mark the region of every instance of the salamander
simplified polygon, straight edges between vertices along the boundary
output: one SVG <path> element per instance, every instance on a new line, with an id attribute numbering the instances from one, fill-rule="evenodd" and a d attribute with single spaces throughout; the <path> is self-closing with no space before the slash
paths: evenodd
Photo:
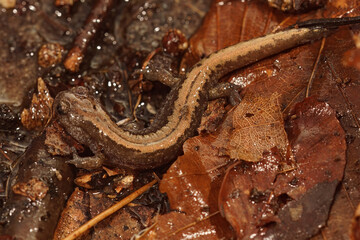
<path id="1" fill-rule="evenodd" d="M 188 72 L 185 78 L 170 91 L 164 104 L 149 128 L 133 131 L 125 130 L 115 124 L 96 99 L 83 87 L 78 87 L 59 93 L 55 99 L 54 110 L 58 121 L 72 137 L 82 144 L 89 146 L 94 154 L 102 156 L 105 165 L 123 167 L 133 169 L 149 169 L 161 166 L 176 158 L 181 152 L 182 146 L 185 140 L 194 135 L 201 119 L 202 114 L 206 108 L 209 97 L 208 91 L 216 85 L 218 79 L 228 73 L 280 52 L 324 37 L 332 27 L 322 25 L 322 23 L 338 22 L 338 19 L 325 19 L 321 21 L 317 20 L 313 23 L 310 21 L 303 25 L 254 39 L 236 44 L 218 51 L 201 60 Z M 338 25 L 360 22 L 360 17 L 348 18 Z"/>

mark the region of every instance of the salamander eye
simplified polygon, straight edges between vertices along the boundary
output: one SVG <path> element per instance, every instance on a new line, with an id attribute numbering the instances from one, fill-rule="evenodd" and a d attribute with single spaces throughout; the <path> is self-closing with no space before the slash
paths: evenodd
<path id="1" fill-rule="evenodd" d="M 60 100 L 56 107 L 56 112 L 60 115 L 66 115 L 70 110 L 70 103 L 68 101 L 64 100 Z"/>

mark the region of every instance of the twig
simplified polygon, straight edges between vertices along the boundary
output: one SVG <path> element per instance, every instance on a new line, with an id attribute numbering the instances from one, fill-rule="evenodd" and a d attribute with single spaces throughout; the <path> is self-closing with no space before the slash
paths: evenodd
<path id="1" fill-rule="evenodd" d="M 79 67 L 83 60 L 85 55 L 85 53 L 89 44 L 93 39 L 98 30 L 103 22 L 113 3 L 113 0 L 97 0 L 92 9 L 86 20 L 85 24 L 82 29 L 75 39 L 72 47 L 67 55 L 66 59 L 64 61 L 64 65 L 66 69 L 73 72 L 77 72 L 79 69 Z"/>
<path id="2" fill-rule="evenodd" d="M 198 224 L 204 221 L 209 219 L 214 216 L 220 213 L 220 211 L 216 211 L 203 218 L 196 219 L 195 221 L 180 228 L 172 232 L 165 233 L 164 235 L 167 237 L 169 237 L 175 235 L 180 232 L 185 230 Z"/>
<path id="3" fill-rule="evenodd" d="M 306 98 L 309 97 L 310 93 L 310 89 L 311 89 L 314 78 L 318 65 L 319 61 L 320 63 L 320 58 L 324 48 L 325 44 L 326 38 L 323 38 L 321 44 L 318 54 L 317 58 L 313 67 L 313 69 L 309 80 L 308 83 L 305 96 Z"/>
<path id="4" fill-rule="evenodd" d="M 115 204 L 111 207 L 96 216 L 81 226 L 72 233 L 62 240 L 73 240 L 80 236 L 85 232 L 91 228 L 104 219 L 120 209 L 135 199 L 150 188 L 151 187 L 158 181 L 154 180 L 149 183 L 145 185 L 131 194 L 127 197 L 123 199 L 119 202 Z"/>
<path id="5" fill-rule="evenodd" d="M 161 48 L 159 47 L 154 50 L 148 55 L 143 63 L 142 67 L 142 71 L 145 71 L 150 61 L 155 55 L 161 51 Z M 142 97 L 142 94 L 139 94 L 138 98 L 133 110 L 133 115 L 136 120 L 137 120 L 136 113 L 137 106 L 139 105 Z M 139 84 L 140 91 L 141 90 L 143 89 L 143 80 L 144 76 L 143 72 L 140 72 L 139 78 L 137 81 Z"/>

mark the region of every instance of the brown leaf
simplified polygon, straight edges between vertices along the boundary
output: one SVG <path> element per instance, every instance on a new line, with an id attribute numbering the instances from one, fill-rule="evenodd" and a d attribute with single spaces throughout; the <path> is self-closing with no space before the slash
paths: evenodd
<path id="1" fill-rule="evenodd" d="M 333 110 L 325 103 L 318 102 L 313 98 L 308 98 L 303 102 L 296 105 L 289 120 L 288 135 L 296 163 L 296 168 L 291 171 L 281 172 L 281 157 L 276 153 L 257 163 L 238 164 L 229 169 L 222 185 L 219 201 L 220 207 L 227 219 L 232 225 L 240 238 L 244 237 L 270 235 L 284 239 L 288 239 L 295 232 L 303 232 L 303 235 L 299 235 L 299 239 L 308 238 L 318 231 L 319 227 L 325 224 L 334 192 L 338 183 L 342 179 L 345 162 L 345 134 L 338 121 Z M 296 208 L 302 213 L 297 215 L 296 222 L 294 216 Z M 313 210 L 322 208 L 317 213 Z M 313 220 L 310 225 L 309 218 Z"/>
<path id="2" fill-rule="evenodd" d="M 123 208 L 99 223 L 94 227 L 94 232 L 92 235 L 92 239 L 129 239 L 135 234 L 139 232 L 143 227 L 141 223 L 137 217 L 141 214 L 135 214 L 141 211 L 142 218 L 148 219 L 154 213 L 154 209 L 147 208 L 146 206 L 140 206 L 138 207 L 144 211 L 133 209 L 136 213 L 132 214 L 128 209 Z M 102 194 L 96 194 L 96 192 L 92 192 L 90 195 L 90 212 L 92 217 L 94 217 L 111 206 L 116 202 L 106 197 Z"/>
<path id="3" fill-rule="evenodd" d="M 269 152 L 272 147 L 277 147 L 284 158 L 287 154 L 288 142 L 284 126 L 282 114 L 278 101 L 279 94 L 275 93 L 269 97 L 271 98 L 264 98 L 261 96 L 257 96 L 247 95 L 237 107 L 234 111 L 233 120 L 233 125 L 235 129 L 231 134 L 229 146 L 229 157 L 236 159 L 241 159 L 246 161 L 255 162 L 260 160 L 263 156 L 264 152 Z"/>
<path id="4" fill-rule="evenodd" d="M 92 189 L 95 187 L 91 184 L 93 180 L 93 179 L 100 178 L 104 175 L 103 171 L 93 171 L 95 172 L 87 173 L 77 177 L 74 181 L 74 183 L 78 186 L 88 189 Z"/>
<path id="5" fill-rule="evenodd" d="M 67 134 L 65 134 L 65 130 L 56 122 L 52 122 L 46 129 L 46 136 L 44 144 L 46 145 L 49 153 L 53 155 L 62 155 L 60 156 L 70 155 L 72 152 L 70 146 L 64 141 L 63 136 L 67 136 Z"/>
<path id="6" fill-rule="evenodd" d="M 205 17 L 202 25 L 194 35 L 190 39 L 190 46 L 183 59 L 182 58 L 181 68 L 188 68 L 199 61 L 201 56 L 207 56 L 216 51 L 242 41 L 246 41 L 256 37 L 270 33 L 272 29 L 276 27 L 284 18 L 284 14 L 272 8 L 267 7 L 266 3 L 258 1 L 224 1 L 218 0 L 212 2 L 210 10 Z"/>
<path id="7" fill-rule="evenodd" d="M 310 189 L 297 201 L 291 201 L 284 206 L 278 213 L 277 215 L 279 219 L 277 223 L 268 229 L 264 237 L 271 239 L 287 239 L 291 240 L 296 239 L 308 239 L 319 231 L 319 229 L 325 226 L 329 210 L 331 206 L 334 193 L 338 184 L 338 180 L 333 182 L 323 182 L 316 185 Z"/>
<path id="8" fill-rule="evenodd" d="M 273 187 L 273 183 L 279 171 L 280 159 L 275 153 L 272 157 L 256 163 L 245 162 L 241 161 L 228 168 L 221 187 L 219 195 L 219 207 L 223 216 L 225 216 L 236 232 L 239 239 L 250 236 L 258 231 L 258 227 L 265 226 L 266 224 L 275 220 L 275 212 L 279 205 L 273 195 L 272 191 Z"/>
<path id="9" fill-rule="evenodd" d="M 195 239 L 219 239 L 224 238 L 223 235 L 217 236 L 218 230 L 217 225 L 211 222 L 220 213 L 216 213 L 210 216 L 199 219 L 194 218 L 190 217 L 186 214 L 178 212 L 170 212 L 170 213 L 157 217 L 157 222 L 139 239 L 182 239 L 186 238 Z M 229 233 L 232 230 L 228 229 Z M 229 239 L 230 237 L 225 238 Z"/>
<path id="10" fill-rule="evenodd" d="M 206 110 L 203 114 L 201 121 L 200 127 L 198 128 L 198 132 L 204 132 L 206 131 L 211 132 L 215 132 L 218 126 L 222 121 L 226 113 L 225 107 L 225 103 L 226 103 L 225 99 L 220 98 L 215 101 L 211 101 L 208 105 Z"/>
<path id="11" fill-rule="evenodd" d="M 297 200 L 306 190 L 311 188 L 317 184 L 323 182 L 341 181 L 346 161 L 346 150 L 345 133 L 336 117 L 336 113 L 327 103 L 319 102 L 314 98 L 306 98 L 303 102 L 296 104 L 292 112 L 291 117 L 288 123 L 287 131 L 294 156 L 298 167 L 293 171 L 294 177 L 288 175 L 290 174 L 278 176 L 276 182 L 282 191 L 286 191 L 289 196 Z M 296 178 L 297 188 L 288 184 Z"/>
<path id="12" fill-rule="evenodd" d="M 0 5 L 4 7 L 5 8 L 11 8 L 15 7 L 16 3 L 16 0 L 0 0 Z"/>
<path id="13" fill-rule="evenodd" d="M 76 188 L 72 194 L 67 202 L 66 207 L 62 213 L 56 229 L 54 235 L 54 240 L 59 240 L 64 238 L 74 231 L 76 229 L 89 220 L 89 196 L 84 192 Z M 82 238 L 81 236 L 80 239 L 87 239 L 85 234 Z"/>
<path id="14" fill-rule="evenodd" d="M 42 45 L 39 51 L 38 56 L 38 64 L 42 67 L 47 68 L 52 67 L 61 62 L 63 55 L 64 51 L 64 47 L 57 43 L 48 43 L 43 45 Z"/>
<path id="15" fill-rule="evenodd" d="M 36 96 L 34 93 L 29 109 L 24 109 L 21 115 L 21 121 L 24 127 L 30 130 L 35 129 L 40 129 L 44 127 L 48 122 L 51 117 L 52 111 L 53 98 L 50 95 L 49 91 L 46 86 L 43 80 L 40 77 L 38 80 L 38 93 Z"/>
<path id="16" fill-rule="evenodd" d="M 350 238 L 353 240 L 359 240 L 360 238 L 360 203 L 357 207 L 355 214 L 352 220 L 351 230 L 350 234 Z"/>
<path id="17" fill-rule="evenodd" d="M 206 16 L 202 25 L 190 40 L 191 51 L 195 52 L 199 56 L 208 55 L 216 51 L 239 42 L 248 40 L 265 34 L 271 32 L 272 28 L 278 25 L 284 17 L 284 14 L 271 8 L 266 7 L 266 3 L 254 2 L 231 1 L 227 2 L 218 0 L 212 2 L 210 10 Z"/>
<path id="18" fill-rule="evenodd" d="M 277 0 L 268 0 L 269 5 L 273 7 L 277 8 L 283 11 L 291 11 L 308 10 L 312 8 L 316 8 L 320 7 L 324 5 L 326 1 L 324 0 Z"/>
<path id="19" fill-rule="evenodd" d="M 327 225 L 323 230 L 319 239 L 323 239 L 322 235 L 329 240 L 337 240 L 339 235 L 348 238 L 349 234 L 349 227 L 356 208 L 357 203 L 360 202 L 360 181 L 358 157 L 360 153 L 359 147 L 360 143 L 359 133 L 360 125 L 358 120 L 360 111 L 360 100 L 359 96 L 360 88 L 360 71 L 351 67 L 343 67 L 342 60 L 345 52 L 355 48 L 352 37 L 353 33 L 346 28 L 342 28 L 337 30 L 331 37 L 327 38 L 321 58 L 327 61 L 320 61 L 311 90 L 311 94 L 316 96 L 319 100 L 327 102 L 336 112 L 337 116 L 341 123 L 341 125 L 346 132 L 347 151 L 346 152 L 347 162 L 345 170 L 345 175 L 333 204 Z M 359 1 L 354 2 L 345 0 L 341 4 L 347 4 L 351 10 L 351 14 L 360 15 Z M 340 8 L 336 10 L 343 13 L 345 8 Z"/>
<path id="20" fill-rule="evenodd" d="M 221 156 L 222 147 L 226 144 L 226 135 L 219 136 L 217 131 L 216 135 L 199 136 L 186 141 L 184 145 L 184 156 L 179 157 L 177 161 L 173 164 L 164 176 L 160 184 L 160 190 L 167 193 L 172 208 L 184 212 L 194 215 L 205 215 L 217 211 L 217 190 L 211 188 L 220 184 L 224 171 L 223 167 L 229 162 L 228 158 Z M 190 198 L 194 201 L 189 201 Z M 208 144 L 210 141 L 212 144 Z"/>
<path id="21" fill-rule="evenodd" d="M 49 189 L 49 187 L 42 181 L 38 179 L 34 178 L 33 178 L 26 182 L 19 182 L 15 184 L 12 188 L 13 192 L 17 194 L 22 195 L 31 199 L 32 201 L 39 200 L 43 199 L 46 195 Z"/>
<path id="22" fill-rule="evenodd" d="M 203 236 L 207 239 L 229 238 L 233 237 L 233 233 L 229 228 L 228 223 L 218 213 L 218 206 L 217 201 L 219 188 L 224 172 L 224 166 L 228 165 L 229 159 L 223 156 L 222 150 L 226 145 L 228 137 L 228 131 L 224 131 L 222 136 L 217 135 L 222 131 L 217 131 L 216 135 L 208 135 L 192 138 L 185 142 L 184 147 L 184 156 L 179 157 L 164 176 L 160 184 L 160 190 L 167 193 L 172 208 L 184 213 L 184 216 L 176 215 L 175 213 L 163 215 L 158 217 L 158 223 L 164 221 L 173 225 L 170 229 L 167 225 L 160 224 L 150 233 L 158 238 L 171 236 L 176 231 L 180 231 L 175 234 L 187 233 L 193 236 Z M 187 228 L 182 231 L 178 230 L 191 223 L 195 225 L 190 228 Z M 229 125 L 224 125 L 224 128 L 230 129 Z M 231 118 L 229 118 L 227 124 L 231 124 Z"/>
<path id="23" fill-rule="evenodd" d="M 345 52 L 342 61 L 344 66 L 349 67 L 353 67 L 358 69 L 356 70 L 360 70 L 360 33 L 358 33 L 353 35 L 353 40 L 356 47 L 356 49 L 352 49 Z"/>
<path id="24" fill-rule="evenodd" d="M 279 14 L 257 2 L 247 2 L 242 3 L 238 1 L 225 4 L 214 1 L 211 10 L 207 16 L 202 27 L 191 41 L 192 53 L 196 52 L 198 56 L 210 54 L 214 51 L 243 40 L 247 40 L 271 32 L 275 29 L 294 23 L 300 19 L 317 17 L 314 13 L 287 18 L 285 14 Z M 319 53 L 320 42 L 314 42 L 261 61 L 251 66 L 238 71 L 236 75 L 232 78 L 232 82 L 245 87 L 241 95 L 260 95 L 264 98 L 270 98 L 276 91 L 280 96 L 279 101 L 281 108 L 287 113 L 293 104 L 302 99 Z M 182 178 L 184 186 L 180 186 L 182 181 L 176 182 L 178 177 L 174 177 L 166 190 L 170 197 L 171 207 L 174 203 L 177 209 L 189 209 L 189 213 L 195 210 L 185 205 L 196 205 L 197 202 L 189 201 L 198 188 L 194 187 L 197 182 Z M 203 154 L 206 160 L 212 160 L 226 153 L 226 145 L 216 144 L 216 139 L 220 137 L 217 132 L 199 145 L 199 139 L 192 143 L 194 148 L 206 149 Z M 179 170 L 183 174 L 183 168 L 195 175 L 195 172 L 205 172 L 197 167 L 191 171 L 189 166 L 180 164 Z M 337 13 L 325 12 L 321 10 L 317 12 L 317 16 L 325 15 L 329 17 L 342 15 L 346 10 Z M 298 191 L 288 193 L 299 198 L 306 190 L 299 187 Z M 315 182 L 322 179 L 316 179 L 312 183 L 310 179 L 306 186 L 309 189 L 315 186 Z M 344 33 L 338 33 L 343 38 L 329 37 L 338 41 L 338 45 L 345 37 Z M 213 147 L 213 153 L 205 145 L 206 140 Z M 274 181 L 274 173 L 266 179 L 270 183 Z M 205 185 L 206 180 L 202 177 L 198 177 L 198 181 Z M 259 196 L 269 196 L 271 194 L 258 191 Z M 291 178 L 293 184 L 297 182 L 297 178 Z M 228 142 L 227 138 L 221 138 L 224 143 Z M 269 215 L 264 223 L 271 221 Z M 195 166 L 205 163 L 199 163 L 194 161 Z M 281 191 L 276 193 L 279 197 L 282 193 Z M 336 174 L 341 173 L 341 166 Z M 186 204 L 178 203 L 182 201 L 187 202 Z M 290 189 L 289 178 L 287 184 Z M 285 200 L 289 197 L 285 193 Z M 343 159 L 339 163 L 344 164 Z M 279 166 L 275 164 L 274 169 Z M 216 187 L 211 185 L 215 191 Z M 232 124 L 228 124 L 229 129 Z M 309 163 L 309 168 L 313 165 Z"/>
<path id="25" fill-rule="evenodd" d="M 96 216 L 114 204 L 115 200 L 107 198 L 105 194 L 101 194 L 97 191 L 91 191 L 85 192 L 81 191 L 77 188 L 73 193 L 68 202 L 66 208 L 63 212 L 55 233 L 54 239 L 62 239 L 86 222 L 91 218 Z M 83 235 L 81 239 L 115 239 L 113 238 L 129 239 L 150 223 L 151 216 L 155 213 L 154 209 L 144 206 L 139 206 L 135 207 L 127 207 L 121 209 L 109 217 L 103 220 L 94 227 L 94 231 Z"/>

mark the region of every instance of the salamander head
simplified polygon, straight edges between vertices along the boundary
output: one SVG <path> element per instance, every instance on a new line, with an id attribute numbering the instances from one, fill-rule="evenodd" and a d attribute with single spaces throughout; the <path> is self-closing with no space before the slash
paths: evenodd
<path id="1" fill-rule="evenodd" d="M 99 102 L 95 98 L 91 96 L 88 90 L 84 87 L 75 87 L 73 89 L 61 92 L 56 96 L 53 107 L 53 112 L 57 121 L 64 127 L 67 132 L 77 140 L 81 142 L 80 137 L 86 132 L 88 132 L 88 128 L 93 128 L 93 126 L 89 126 L 94 121 L 92 120 L 100 117 L 106 115 Z"/>

